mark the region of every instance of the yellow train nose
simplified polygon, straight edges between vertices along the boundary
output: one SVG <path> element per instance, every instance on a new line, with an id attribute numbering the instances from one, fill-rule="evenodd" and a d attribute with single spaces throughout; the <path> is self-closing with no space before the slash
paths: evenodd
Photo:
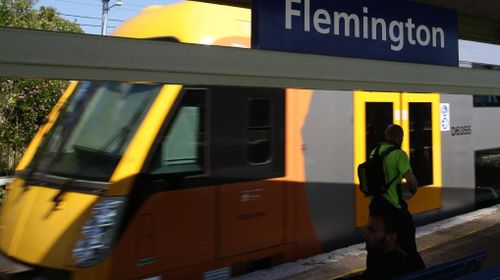
<path id="1" fill-rule="evenodd" d="M 54 201 L 54 197 L 60 196 L 60 190 L 55 188 L 32 186 L 25 188 L 23 180 L 17 179 L 9 193 L 0 216 L 0 250 L 6 255 L 20 261 L 30 264 L 54 268 L 66 268 L 72 265 L 72 250 L 76 241 L 81 237 L 81 228 L 89 210 L 99 197 L 94 195 L 70 192 L 65 193 L 58 201 Z"/>

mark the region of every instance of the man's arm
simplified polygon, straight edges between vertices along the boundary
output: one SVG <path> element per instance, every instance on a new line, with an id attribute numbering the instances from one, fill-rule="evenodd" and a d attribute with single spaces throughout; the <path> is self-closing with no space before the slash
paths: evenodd
<path id="1" fill-rule="evenodd" d="M 409 191 L 414 195 L 417 191 L 418 186 L 418 182 L 416 178 L 411 169 L 407 171 L 403 176 L 406 180 L 406 186 Z"/>

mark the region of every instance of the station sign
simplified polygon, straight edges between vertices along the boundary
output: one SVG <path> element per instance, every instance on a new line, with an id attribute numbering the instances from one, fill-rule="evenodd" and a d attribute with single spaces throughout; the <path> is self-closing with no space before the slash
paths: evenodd
<path id="1" fill-rule="evenodd" d="M 384 60 L 451 66 L 458 66 L 458 27 L 456 11 L 439 7 L 427 5 L 411 1 L 377 0 L 252 0 L 252 48 L 271 50 Z"/>

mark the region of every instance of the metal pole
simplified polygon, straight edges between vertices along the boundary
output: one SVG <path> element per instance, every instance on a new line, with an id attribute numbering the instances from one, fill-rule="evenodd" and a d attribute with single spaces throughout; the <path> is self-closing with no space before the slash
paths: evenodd
<path id="1" fill-rule="evenodd" d="M 102 10 L 102 20 L 101 31 L 101 35 L 106 35 L 107 33 L 107 24 L 108 18 L 109 4 L 109 0 L 102 0 L 103 5 Z"/>

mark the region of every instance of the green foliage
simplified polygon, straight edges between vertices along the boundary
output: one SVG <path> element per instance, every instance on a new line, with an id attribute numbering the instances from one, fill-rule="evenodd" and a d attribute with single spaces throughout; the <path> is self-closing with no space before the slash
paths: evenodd
<path id="1" fill-rule="evenodd" d="M 47 116 L 59 97 L 63 88 L 67 86 L 67 82 L 63 81 L 23 80 L 0 79 L 0 154 L 2 158 L 0 165 L 0 174 L 4 175 L 12 173 L 20 156 L 40 126 L 44 124 Z"/>
<path id="2" fill-rule="evenodd" d="M 81 33 L 83 31 L 78 24 L 64 19 L 58 16 L 55 8 L 42 6 L 38 11 L 34 7 L 36 2 L 32 0 L 0 0 L 0 26 L 48 30 L 54 31 L 75 32 Z"/>
<path id="3" fill-rule="evenodd" d="M 35 80 L 25 80 L 0 78 L 0 176 L 12 174 L 19 159 L 37 130 L 46 120 L 47 115 L 61 94 L 62 90 L 69 84 L 65 81 Z M 34 9 L 35 2 L 31 0 L 0 0 L 0 26 L 71 32 L 83 32 L 77 23 L 65 20 L 58 16 L 56 9 L 49 7 L 42 7 L 38 10 Z"/>

